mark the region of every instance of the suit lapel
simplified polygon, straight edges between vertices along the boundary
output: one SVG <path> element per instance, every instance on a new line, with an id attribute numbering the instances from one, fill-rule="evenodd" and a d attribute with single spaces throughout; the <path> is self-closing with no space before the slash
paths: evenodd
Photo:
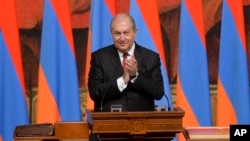
<path id="1" fill-rule="evenodd" d="M 112 46 L 112 50 L 111 48 L 109 55 L 106 57 L 109 57 L 110 63 L 112 63 L 113 68 L 110 68 L 110 70 L 114 70 L 114 74 L 113 75 L 117 76 L 115 77 L 120 77 L 123 73 L 123 69 L 121 63 L 120 58 L 116 49 L 115 46 Z"/>
<path id="2" fill-rule="evenodd" d="M 142 49 L 140 48 L 141 47 L 136 44 L 135 46 L 134 55 L 137 61 L 139 71 L 140 70 L 141 70 L 143 64 L 142 60 L 143 56 L 142 57 L 143 53 L 142 55 Z"/>

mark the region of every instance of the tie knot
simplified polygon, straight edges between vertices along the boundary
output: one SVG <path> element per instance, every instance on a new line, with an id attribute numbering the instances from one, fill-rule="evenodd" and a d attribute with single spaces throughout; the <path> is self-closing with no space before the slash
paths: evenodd
<path id="1" fill-rule="evenodd" d="M 123 54 L 123 58 L 127 58 L 128 55 L 129 57 L 129 54 L 127 52 Z"/>

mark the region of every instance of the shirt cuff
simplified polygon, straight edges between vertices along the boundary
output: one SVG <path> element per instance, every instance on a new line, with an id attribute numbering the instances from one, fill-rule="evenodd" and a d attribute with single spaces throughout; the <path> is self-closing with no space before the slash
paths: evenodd
<path id="1" fill-rule="evenodd" d="M 132 83 L 134 83 L 137 78 L 139 74 L 137 71 L 136 74 L 130 81 Z"/>
<path id="2" fill-rule="evenodd" d="M 120 91 L 121 92 L 127 87 L 127 83 L 126 85 L 122 77 L 119 77 L 117 80 L 117 84 L 118 88 Z"/>

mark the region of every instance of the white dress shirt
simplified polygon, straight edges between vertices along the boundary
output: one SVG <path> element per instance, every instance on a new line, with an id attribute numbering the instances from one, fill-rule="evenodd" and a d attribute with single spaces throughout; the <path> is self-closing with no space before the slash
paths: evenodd
<path id="1" fill-rule="evenodd" d="M 121 92 L 127 87 L 127 83 L 126 85 L 122 77 L 122 76 L 117 79 L 117 84 L 118 88 L 120 91 Z M 128 52 L 129 55 L 128 55 L 127 59 L 131 59 L 130 58 L 134 53 L 135 47 L 135 43 L 134 43 L 131 48 Z M 123 53 L 118 51 L 118 52 L 120 59 L 122 65 L 123 59 Z M 137 77 L 137 74 L 136 77 L 130 80 L 133 84 L 134 83 Z"/>

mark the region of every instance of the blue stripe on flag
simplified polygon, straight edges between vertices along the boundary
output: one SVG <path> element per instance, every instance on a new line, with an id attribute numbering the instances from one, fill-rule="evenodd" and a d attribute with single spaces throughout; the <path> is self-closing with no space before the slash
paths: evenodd
<path id="1" fill-rule="evenodd" d="M 209 86 L 207 60 L 206 49 L 203 43 L 193 22 L 189 12 L 185 4 L 183 3 L 181 10 L 180 32 L 179 45 L 178 72 L 182 87 L 188 101 L 198 121 L 201 126 L 210 126 L 211 124 L 210 96 L 209 91 Z"/>
<path id="2" fill-rule="evenodd" d="M 112 37 L 110 31 L 110 22 L 112 18 L 113 17 L 104 0 L 92 0 L 91 7 L 92 5 L 91 10 L 90 28 L 92 35 L 91 48 L 92 52 L 93 52 L 105 46 L 109 45 L 113 43 Z"/>
<path id="3" fill-rule="evenodd" d="M 221 80 L 225 90 L 234 108 L 237 115 L 238 124 L 243 123 L 250 123 L 250 108 L 249 85 L 248 75 L 247 60 L 246 53 L 244 50 L 244 46 L 241 41 L 240 37 L 237 31 L 237 26 L 235 23 L 234 18 L 226 1 L 224 1 L 223 8 L 223 12 L 221 30 L 220 54 L 219 67 L 219 76 Z"/>
<path id="4" fill-rule="evenodd" d="M 13 132 L 16 126 L 18 125 L 27 124 L 29 123 L 28 119 L 27 102 L 26 104 L 25 94 L 21 86 L 18 75 L 13 64 L 12 60 L 7 48 L 2 32 L 0 30 L 0 85 L 0 133 L 3 139 L 3 141 L 11 141 L 13 137 Z"/>
<path id="5" fill-rule="evenodd" d="M 43 69 L 49 86 L 57 103 L 61 117 L 63 121 L 70 120 L 81 120 L 80 106 L 78 86 L 78 82 L 75 57 L 65 36 L 58 20 L 52 6 L 48 0 L 45 1 L 44 18 L 42 36 L 40 60 L 41 65 Z"/>

